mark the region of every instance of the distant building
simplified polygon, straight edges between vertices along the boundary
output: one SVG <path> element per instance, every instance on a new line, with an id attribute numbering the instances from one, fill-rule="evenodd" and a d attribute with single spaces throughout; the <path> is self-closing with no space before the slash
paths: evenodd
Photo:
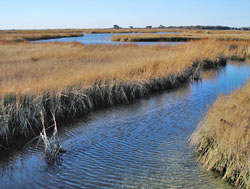
<path id="1" fill-rule="evenodd" d="M 116 29 L 117 29 L 121 28 L 117 25 L 114 25 L 112 26 Z"/>

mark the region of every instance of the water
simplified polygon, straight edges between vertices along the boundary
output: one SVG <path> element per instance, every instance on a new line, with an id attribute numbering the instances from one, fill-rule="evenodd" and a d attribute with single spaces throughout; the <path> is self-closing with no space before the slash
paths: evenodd
<path id="1" fill-rule="evenodd" d="M 59 38 L 56 39 L 42 40 L 33 41 L 32 43 L 43 42 L 78 42 L 82 43 L 86 45 L 95 44 L 100 44 L 117 45 L 128 44 L 145 45 L 169 45 L 182 44 L 185 42 L 121 42 L 111 41 L 111 37 L 114 35 L 133 35 L 142 34 L 140 33 L 112 33 L 105 33 L 103 34 L 84 34 L 84 36 L 80 37 Z M 157 32 L 160 33 L 177 33 L 175 32 Z"/>
<path id="2" fill-rule="evenodd" d="M 62 165 L 46 166 L 42 149 L 33 145 L 0 157 L 0 188 L 80 188 L 129 188 L 133 187 L 158 188 L 230 188 L 217 174 L 207 172 L 198 163 L 194 154 L 187 141 L 199 122 L 203 117 L 209 107 L 220 94 L 227 94 L 245 84 L 250 74 L 250 67 L 246 64 L 230 64 L 223 68 L 204 73 L 202 82 L 189 83 L 181 88 L 152 96 L 147 99 L 138 100 L 134 104 L 117 106 L 95 112 L 86 119 L 74 125 L 62 127 L 59 131 L 62 145 L 67 151 L 62 157 Z"/>

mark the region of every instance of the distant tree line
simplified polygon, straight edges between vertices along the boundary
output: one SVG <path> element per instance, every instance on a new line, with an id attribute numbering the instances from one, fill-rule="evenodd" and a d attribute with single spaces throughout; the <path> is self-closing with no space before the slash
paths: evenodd
<path id="1" fill-rule="evenodd" d="M 167 26 L 169 27 L 162 25 L 157 26 L 159 27 L 153 27 L 150 25 L 149 25 L 144 28 L 158 28 L 175 29 L 189 29 L 206 30 L 250 30 L 250 27 L 244 27 L 238 28 L 234 27 L 222 26 L 203 26 L 199 25 L 195 26 Z M 113 28 L 118 29 L 122 28 L 118 25 L 113 25 Z M 130 28 L 135 28 L 132 26 L 130 26 Z"/>
<path id="2" fill-rule="evenodd" d="M 164 28 L 175 29 L 191 29 L 206 30 L 250 30 L 250 27 L 244 27 L 238 28 L 234 27 L 222 26 L 204 26 L 199 25 L 195 26 L 172 26 L 166 27 Z"/>

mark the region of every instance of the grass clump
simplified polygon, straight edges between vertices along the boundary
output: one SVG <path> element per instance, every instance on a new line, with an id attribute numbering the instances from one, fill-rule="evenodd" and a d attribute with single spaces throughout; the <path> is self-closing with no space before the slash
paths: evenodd
<path id="1" fill-rule="evenodd" d="M 196 150 L 199 155 L 199 160 L 206 166 L 208 170 L 214 170 L 220 172 L 223 176 L 223 178 L 228 180 L 236 186 L 243 188 L 250 188 L 250 113 L 250 81 L 246 86 L 238 91 L 233 93 L 226 97 L 220 96 L 209 110 L 200 125 L 193 134 L 191 138 L 191 144 L 195 146 Z"/>
<path id="2" fill-rule="evenodd" d="M 54 123 L 54 130 L 52 136 L 47 136 L 47 134 L 45 126 L 44 117 L 42 111 L 41 112 L 41 120 L 43 128 L 39 138 L 39 143 L 42 142 L 44 146 L 44 150 L 46 158 L 46 162 L 51 165 L 55 163 L 55 162 L 59 162 L 59 157 L 60 153 L 62 150 L 62 148 L 60 144 L 58 134 L 56 122 L 54 113 L 52 113 L 52 115 Z"/>

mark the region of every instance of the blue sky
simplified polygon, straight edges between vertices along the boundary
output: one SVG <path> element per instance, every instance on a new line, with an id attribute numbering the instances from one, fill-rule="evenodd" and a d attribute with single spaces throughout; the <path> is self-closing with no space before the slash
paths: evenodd
<path id="1" fill-rule="evenodd" d="M 117 24 L 122 27 L 127 27 L 131 25 L 135 27 L 144 27 L 147 25 L 158 26 L 161 24 L 166 26 L 175 25 L 173 26 L 186 25 L 223 25 L 237 27 L 250 27 L 250 0 L 165 0 L 0 0 L 0 29 L 40 29 L 47 28 L 107 28 Z"/>

